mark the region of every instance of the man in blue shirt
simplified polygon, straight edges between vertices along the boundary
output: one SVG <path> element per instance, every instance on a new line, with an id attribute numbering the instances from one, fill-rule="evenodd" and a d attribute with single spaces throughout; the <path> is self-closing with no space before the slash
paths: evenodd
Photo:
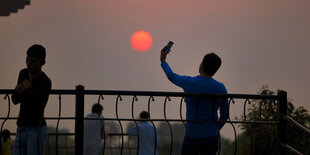
<path id="1" fill-rule="evenodd" d="M 183 144 L 182 149 L 182 155 L 215 155 L 218 150 L 219 130 L 224 126 L 224 122 L 217 123 L 216 120 L 224 121 L 228 119 L 228 103 L 227 99 L 219 98 L 202 98 L 186 97 L 186 120 L 212 120 L 215 122 L 187 122 L 187 127 Z M 186 76 L 181 76 L 173 72 L 166 61 L 167 54 L 170 53 L 165 51 L 165 48 L 162 49 L 160 58 L 161 66 L 169 80 L 176 85 L 182 88 L 185 93 L 210 94 L 227 94 L 227 91 L 224 85 L 212 78 L 213 76 L 221 66 L 221 60 L 216 54 L 212 53 L 206 54 L 203 59 L 200 65 L 199 70 L 199 75 L 194 77 Z M 218 108 L 220 111 L 220 119 L 217 114 Z"/>

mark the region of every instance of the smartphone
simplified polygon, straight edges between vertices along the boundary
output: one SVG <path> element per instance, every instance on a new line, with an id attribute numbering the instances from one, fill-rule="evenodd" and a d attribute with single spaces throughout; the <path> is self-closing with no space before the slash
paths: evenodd
<path id="1" fill-rule="evenodd" d="M 169 41 L 167 45 L 165 47 L 164 51 L 168 53 L 169 53 L 169 52 L 171 48 L 174 43 L 175 42 Z"/>

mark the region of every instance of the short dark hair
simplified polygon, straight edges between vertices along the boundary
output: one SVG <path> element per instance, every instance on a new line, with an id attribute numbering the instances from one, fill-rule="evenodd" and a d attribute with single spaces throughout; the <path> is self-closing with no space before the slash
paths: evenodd
<path id="1" fill-rule="evenodd" d="M 142 111 L 140 114 L 140 119 L 149 119 L 149 113 L 145 111 Z"/>
<path id="2" fill-rule="evenodd" d="M 92 113 L 96 113 L 100 114 L 102 112 L 103 108 L 103 106 L 97 103 L 95 103 L 92 107 Z"/>
<path id="3" fill-rule="evenodd" d="M 203 59 L 202 63 L 203 67 L 203 72 L 204 72 L 210 76 L 212 76 L 217 72 L 221 65 L 221 58 L 214 53 L 208 53 L 210 54 L 206 54 Z"/>
<path id="4" fill-rule="evenodd" d="M 35 44 L 31 46 L 27 51 L 27 56 L 37 58 L 41 60 L 45 60 L 46 56 L 46 51 L 44 47 L 41 45 Z"/>

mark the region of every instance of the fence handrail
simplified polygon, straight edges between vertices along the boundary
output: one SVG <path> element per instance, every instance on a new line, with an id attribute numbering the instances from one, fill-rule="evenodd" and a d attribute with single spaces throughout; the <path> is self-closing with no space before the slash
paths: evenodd
<path id="1" fill-rule="evenodd" d="M 276 100 L 279 99 L 279 95 L 267 95 L 247 94 L 197 94 L 191 93 L 177 92 L 157 91 L 134 91 L 114 90 L 85 90 L 84 89 L 83 94 L 88 95 L 117 95 L 134 96 L 132 95 L 141 96 L 159 96 L 180 97 L 206 97 L 225 98 L 246 99 L 248 98 L 253 99 L 272 99 Z M 50 91 L 50 94 L 56 94 L 69 95 L 78 94 L 77 90 L 73 89 L 54 89 Z M 0 89 L 0 94 L 11 94 L 15 93 L 15 89 Z"/>
<path id="2" fill-rule="evenodd" d="M 302 155 L 304 154 L 300 152 L 295 149 L 294 148 L 287 144 L 282 144 L 281 142 L 281 146 L 282 146 L 288 150 L 295 153 L 295 154 Z"/>
<path id="3" fill-rule="evenodd" d="M 158 122 L 168 121 L 175 122 L 219 122 L 217 123 L 222 122 L 226 123 L 243 124 L 241 123 L 248 124 L 250 123 L 255 124 L 277 124 L 277 122 L 275 121 L 238 121 L 233 121 L 215 120 L 190 120 L 172 119 L 149 119 L 150 123 L 151 121 Z M 102 120 L 113 121 L 117 120 L 124 121 L 141 121 L 141 119 L 122 118 L 121 118 L 84 118 L 84 120 Z M 49 120 L 58 120 L 56 119 L 69 120 L 76 119 L 76 117 L 44 117 L 44 119 Z M 11 117 L 5 118 L 7 117 L 0 117 L 0 120 L 5 120 L 3 119 L 11 120 L 15 120 L 19 118 L 17 117 Z"/>
<path id="4" fill-rule="evenodd" d="M 292 124 L 296 127 L 303 131 L 309 135 L 310 135 L 310 129 L 307 128 L 296 121 L 290 117 L 288 116 L 283 116 L 283 118 Z"/>
<path id="5" fill-rule="evenodd" d="M 247 120 L 239 121 L 232 121 L 229 119 L 228 121 L 200 120 L 183 120 L 181 115 L 181 119 L 150 119 L 151 122 L 156 121 L 165 121 L 188 122 L 223 122 L 232 124 L 236 123 L 271 124 L 275 124 L 278 126 L 279 136 L 279 140 L 278 144 L 288 150 L 295 152 L 295 149 L 287 144 L 287 130 L 286 123 L 287 121 L 291 123 L 307 133 L 310 134 L 310 130 L 301 125 L 297 122 L 291 118 L 287 116 L 287 95 L 285 91 L 279 91 L 278 94 L 272 95 L 245 94 L 199 94 L 179 92 L 150 91 L 137 91 L 115 90 L 85 90 L 83 86 L 79 85 L 74 89 L 55 89 L 51 90 L 49 94 L 54 95 L 76 95 L 76 113 L 75 117 L 60 117 L 60 115 L 57 117 L 45 117 L 45 119 L 76 119 L 75 132 L 75 151 L 78 155 L 83 153 L 83 133 L 84 120 L 89 118 L 84 118 L 84 95 L 100 95 L 99 99 L 104 95 L 117 95 L 117 100 L 123 96 L 134 96 L 135 99 L 138 96 L 161 97 L 166 97 L 166 99 L 170 97 L 182 97 L 182 101 L 186 97 L 195 97 L 218 98 L 225 98 L 231 100 L 232 104 L 234 99 L 247 99 L 244 103 L 245 108 L 247 101 L 254 101 L 259 99 L 264 100 L 278 100 L 278 121 L 245 121 Z M 99 120 L 109 120 L 128 121 L 140 121 L 140 119 L 129 118 L 115 118 L 103 118 Z M 0 93 L 5 95 L 17 93 L 14 89 L 0 89 Z M 17 117 L 0 117 L 0 119 L 17 119 Z M 172 148 L 170 152 L 171 155 Z M 297 154 L 299 153 L 297 150 Z M 123 139 L 122 144 L 123 146 Z M 236 154 L 236 147 L 235 152 Z M 116 107 L 117 110 L 117 104 Z"/>

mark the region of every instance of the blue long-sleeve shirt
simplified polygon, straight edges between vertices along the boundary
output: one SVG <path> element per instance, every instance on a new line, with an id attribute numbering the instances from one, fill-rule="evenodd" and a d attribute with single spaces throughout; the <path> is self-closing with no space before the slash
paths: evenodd
<path id="1" fill-rule="evenodd" d="M 212 99 L 200 98 L 188 97 L 184 100 L 186 100 L 186 120 L 228 120 L 228 99 Z M 192 93 L 215 94 L 227 94 L 227 91 L 224 85 L 212 78 L 210 78 L 199 76 L 192 77 L 188 76 L 181 76 L 177 74 L 173 73 L 167 62 L 163 61 L 161 64 L 161 66 L 169 80 L 176 85 L 182 88 L 185 93 Z M 204 138 L 211 137 L 219 135 L 219 131 L 224 125 L 224 123 L 219 123 L 209 122 L 203 123 L 187 122 L 186 136 L 190 138 Z M 220 119 L 217 114 L 218 108 L 220 111 Z"/>

